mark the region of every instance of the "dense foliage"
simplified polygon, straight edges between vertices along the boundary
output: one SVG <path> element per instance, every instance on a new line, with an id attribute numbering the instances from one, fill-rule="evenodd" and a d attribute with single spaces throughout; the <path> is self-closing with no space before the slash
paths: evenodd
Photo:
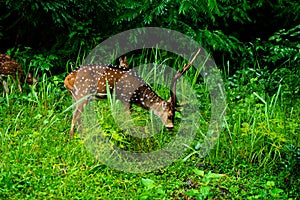
<path id="1" fill-rule="evenodd" d="M 20 2 L 8 0 L 2 2 L 0 16 L 0 29 L 1 53 L 9 48 L 17 47 L 21 48 L 31 47 L 34 52 L 41 52 L 58 56 L 61 64 L 70 59 L 74 60 L 80 50 L 87 52 L 100 42 L 112 35 L 131 28 L 147 26 L 156 26 L 169 28 L 186 34 L 198 41 L 208 50 L 212 52 L 217 62 L 221 66 L 225 62 L 230 61 L 234 63 L 234 69 L 239 69 L 242 63 L 253 63 L 253 59 L 258 61 L 260 65 L 276 68 L 288 61 L 290 66 L 295 66 L 299 64 L 299 45 L 300 29 L 299 24 L 300 2 L 295 0 L 287 0 L 267 1 L 263 0 L 247 1 L 238 0 L 232 1 L 225 0 L 221 1 L 212 0 L 206 1 L 177 0 L 151 1 L 111 1 L 99 2 L 94 0 L 82 1 L 73 0 L 52 2 L 31 0 Z"/>

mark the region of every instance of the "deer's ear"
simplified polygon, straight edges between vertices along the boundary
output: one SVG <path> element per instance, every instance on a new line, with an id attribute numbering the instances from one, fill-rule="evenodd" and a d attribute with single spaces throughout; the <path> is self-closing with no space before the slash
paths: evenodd
<path id="1" fill-rule="evenodd" d="M 167 106 L 167 102 L 164 102 L 163 100 L 162 105 L 163 110 L 165 110 Z"/>
<path id="2" fill-rule="evenodd" d="M 39 75 L 38 75 L 34 78 L 34 82 L 37 83 L 39 80 Z"/>
<path id="3" fill-rule="evenodd" d="M 172 102 L 172 97 L 170 97 L 167 102 L 170 103 Z"/>

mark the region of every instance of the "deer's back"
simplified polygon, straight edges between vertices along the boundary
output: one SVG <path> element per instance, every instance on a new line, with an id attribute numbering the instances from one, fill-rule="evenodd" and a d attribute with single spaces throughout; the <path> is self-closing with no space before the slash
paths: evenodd
<path id="1" fill-rule="evenodd" d="M 20 76 L 23 72 L 21 66 L 14 60 L 10 58 L 11 57 L 5 54 L 0 54 L 0 75 L 3 77 L 7 77 L 8 75 L 12 75 L 14 76 L 18 71 L 18 73 Z"/>
<path id="2" fill-rule="evenodd" d="M 116 87 L 118 97 L 124 97 L 124 99 L 128 99 L 128 95 L 131 95 L 135 89 L 137 89 L 141 84 L 145 84 L 143 80 L 132 70 L 124 67 L 119 66 L 105 65 L 99 64 L 101 65 L 91 65 L 83 66 L 76 70 L 70 73 L 65 79 L 64 84 L 67 90 L 69 90 L 76 99 L 77 99 L 90 94 L 97 94 L 106 95 L 107 91 L 106 85 L 108 85 L 111 91 Z M 126 94 L 126 98 L 125 98 L 124 94 Z"/>

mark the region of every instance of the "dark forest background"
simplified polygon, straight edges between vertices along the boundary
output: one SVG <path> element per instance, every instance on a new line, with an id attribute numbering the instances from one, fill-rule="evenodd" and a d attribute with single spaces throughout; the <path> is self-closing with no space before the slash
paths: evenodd
<path id="1" fill-rule="evenodd" d="M 53 71 L 61 72 L 66 62 L 77 58 L 79 51 L 87 53 L 102 41 L 111 36 L 122 31 L 138 27 L 153 26 L 169 28 L 184 33 L 202 44 L 207 50 L 211 52 L 218 65 L 222 68 L 229 60 L 231 70 L 237 70 L 245 66 L 253 67 L 254 64 L 273 70 L 284 66 L 290 69 L 299 66 L 300 10 L 300 2 L 296 0 L 256 0 L 252 1 L 238 0 L 232 1 L 226 0 L 218 1 L 214 0 L 202 1 L 189 0 L 139 1 L 116 1 L 112 0 L 104 1 L 89 0 L 83 1 L 74 0 L 52 1 L 37 0 L 17 1 L 8 0 L 1 1 L 0 16 L 0 50 L 3 54 L 8 51 L 12 54 L 19 52 L 17 56 L 29 58 L 38 54 L 42 57 L 51 59 Z"/>

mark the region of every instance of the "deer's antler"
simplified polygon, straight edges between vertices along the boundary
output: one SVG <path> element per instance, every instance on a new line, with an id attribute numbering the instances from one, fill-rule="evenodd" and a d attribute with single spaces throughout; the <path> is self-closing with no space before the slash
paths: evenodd
<path id="1" fill-rule="evenodd" d="M 192 59 L 188 64 L 183 67 L 182 71 L 178 70 L 173 79 L 171 83 L 171 87 L 170 94 L 171 96 L 169 102 L 170 100 L 173 104 L 173 107 L 174 105 L 176 111 L 178 111 L 177 108 L 176 92 L 176 88 L 177 80 L 189 69 L 196 58 L 199 54 L 201 50 L 200 48 L 196 53 Z"/>

